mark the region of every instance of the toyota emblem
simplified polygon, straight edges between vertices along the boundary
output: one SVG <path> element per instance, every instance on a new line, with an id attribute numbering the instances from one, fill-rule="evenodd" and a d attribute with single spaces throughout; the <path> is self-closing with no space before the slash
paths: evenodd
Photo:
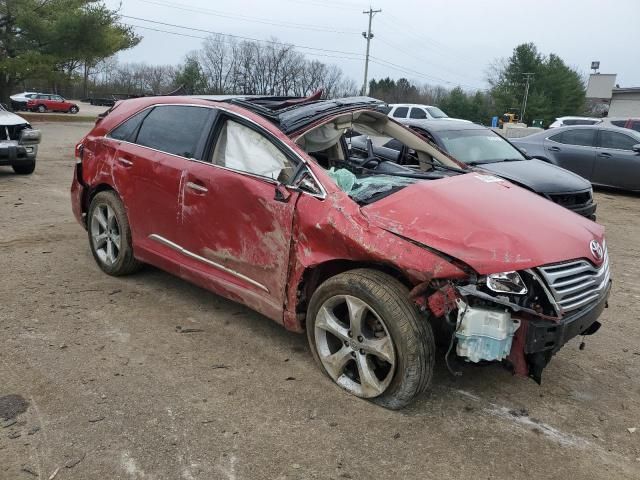
<path id="1" fill-rule="evenodd" d="M 599 261 L 603 259 L 604 254 L 603 249 L 599 242 L 593 239 L 590 243 L 590 250 L 594 258 Z"/>

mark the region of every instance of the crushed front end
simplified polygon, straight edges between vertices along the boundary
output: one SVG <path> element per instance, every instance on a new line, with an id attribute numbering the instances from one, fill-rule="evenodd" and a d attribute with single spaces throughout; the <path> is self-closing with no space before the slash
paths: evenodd
<path id="1" fill-rule="evenodd" d="M 489 275 L 472 275 L 464 280 L 434 280 L 413 291 L 412 298 L 421 309 L 429 313 L 435 330 L 448 345 L 446 360 L 448 368 L 456 374 L 450 363 L 452 354 L 472 363 L 501 361 L 517 375 L 530 377 L 540 384 L 543 370 L 557 351 L 571 339 L 579 335 L 591 335 L 600 328 L 598 318 L 607 305 L 611 284 L 608 254 L 605 245 L 602 249 L 602 259 L 599 266 L 585 259 L 579 259 L 518 271 L 501 272 Z"/>

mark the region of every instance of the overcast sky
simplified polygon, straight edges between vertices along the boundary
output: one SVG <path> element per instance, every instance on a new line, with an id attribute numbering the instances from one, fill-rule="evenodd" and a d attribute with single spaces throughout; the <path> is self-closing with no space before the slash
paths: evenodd
<path id="1" fill-rule="evenodd" d="M 640 86 L 640 0 L 491 0 L 378 0 L 370 5 L 383 11 L 374 16 L 369 78 L 406 77 L 421 83 L 439 84 L 450 87 L 459 84 L 466 88 L 486 88 L 487 67 L 497 58 L 508 57 L 517 44 L 533 41 L 544 54 L 555 53 L 586 76 L 592 60 L 601 61 L 601 73 L 618 73 L 617 82 L 624 87 Z M 360 85 L 362 81 L 366 40 L 360 34 L 367 26 L 368 17 L 362 13 L 370 4 L 353 0 L 106 0 L 108 7 L 115 8 L 122 2 L 120 14 L 192 28 L 265 40 L 273 36 L 284 42 L 319 50 L 303 49 L 299 51 L 328 63 L 336 64 Z M 178 64 L 187 53 L 200 47 L 203 40 L 140 28 L 136 31 L 144 37 L 139 46 L 118 55 L 122 61 L 158 64 Z M 130 24 L 202 37 L 206 32 L 189 30 L 127 18 L 122 20 Z"/>

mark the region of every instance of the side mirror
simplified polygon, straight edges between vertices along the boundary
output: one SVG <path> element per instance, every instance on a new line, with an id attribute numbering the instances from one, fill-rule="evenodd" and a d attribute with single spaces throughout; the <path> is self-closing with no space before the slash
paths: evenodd
<path id="1" fill-rule="evenodd" d="M 41 141 L 41 131 L 27 128 L 21 131 L 20 135 L 19 144 L 24 145 L 38 145 Z"/>
<path id="2" fill-rule="evenodd" d="M 294 183 L 293 187 L 300 191 L 308 193 L 315 196 L 319 196 L 319 197 L 323 195 L 323 191 L 314 178 L 308 171 L 304 171 L 300 176 L 298 180 Z"/>
<path id="3" fill-rule="evenodd" d="M 640 143 L 638 144 L 636 144 L 632 146 L 632 150 L 637 153 L 640 153 Z"/>

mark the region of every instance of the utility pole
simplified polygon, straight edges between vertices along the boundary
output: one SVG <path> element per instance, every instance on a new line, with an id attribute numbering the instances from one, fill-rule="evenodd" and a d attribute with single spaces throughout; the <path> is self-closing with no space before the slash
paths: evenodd
<path id="1" fill-rule="evenodd" d="M 530 78 L 535 74 L 531 72 L 525 72 L 521 74 L 525 77 L 526 81 L 525 91 L 524 95 L 520 121 L 524 123 L 524 117 L 525 115 L 527 102 L 530 83 Z"/>
<path id="2" fill-rule="evenodd" d="M 362 90 L 362 95 L 366 95 L 368 86 L 367 84 L 368 78 L 369 50 L 370 52 L 370 41 L 374 36 L 371 30 L 373 16 L 377 13 L 379 13 L 383 10 L 374 10 L 370 7 L 368 11 L 363 11 L 363 14 L 368 14 L 369 17 L 368 22 L 368 28 L 367 32 L 362 32 L 363 37 L 367 40 L 366 53 L 364 75 L 364 80 Z"/>

